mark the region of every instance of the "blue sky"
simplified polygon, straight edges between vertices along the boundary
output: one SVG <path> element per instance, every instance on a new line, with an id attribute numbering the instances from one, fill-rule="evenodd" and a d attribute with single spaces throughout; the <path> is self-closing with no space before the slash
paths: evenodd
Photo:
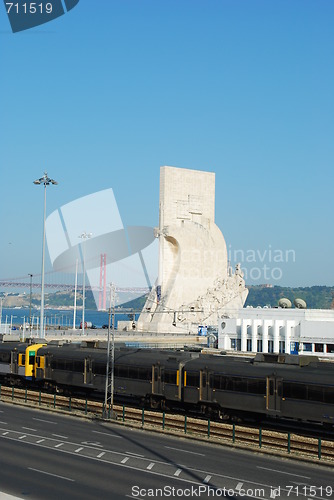
<path id="1" fill-rule="evenodd" d="M 333 247 L 334 71 L 334 2 L 329 0 L 81 0 L 73 10 L 48 24 L 12 35 L 4 6 L 0 4 L 0 122 L 1 202 L 0 279 L 39 273 L 41 265 L 43 189 L 31 183 L 46 170 L 60 185 L 48 188 L 47 213 L 75 199 L 106 188 L 113 188 L 124 225 L 158 225 L 159 167 L 163 164 L 216 172 L 216 222 L 224 234 L 230 252 L 258 252 L 256 262 L 241 262 L 249 268 L 269 266 L 266 280 L 262 271 L 259 278 L 247 282 L 297 286 L 334 285 Z M 270 251 L 294 251 L 294 257 L 278 263 L 269 258 Z M 281 273 L 272 274 L 273 267 L 280 267 Z M 108 217 L 107 207 L 100 217 Z"/>

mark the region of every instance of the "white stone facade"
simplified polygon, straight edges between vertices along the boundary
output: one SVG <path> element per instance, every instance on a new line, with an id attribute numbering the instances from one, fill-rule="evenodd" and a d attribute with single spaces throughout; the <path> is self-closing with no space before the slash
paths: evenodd
<path id="1" fill-rule="evenodd" d="M 296 354 L 300 353 L 334 357 L 334 310 L 263 308 L 243 308 L 236 313 L 232 311 L 219 317 L 218 324 L 218 347 L 222 349 L 246 352 L 270 352 L 277 353 L 284 352 Z"/>
<path id="2" fill-rule="evenodd" d="M 215 174 L 213 173 L 164 166 L 160 172 L 160 192 L 159 227 L 156 231 L 156 235 L 159 239 L 159 273 L 157 286 L 152 290 L 137 324 L 138 331 L 170 332 L 196 332 L 199 324 L 211 324 L 216 322 L 217 313 L 225 308 L 237 309 L 243 306 L 248 292 L 245 287 L 242 272 L 238 266 L 234 275 L 228 268 L 227 250 L 223 235 L 215 223 L 214 215 L 215 209 Z"/>

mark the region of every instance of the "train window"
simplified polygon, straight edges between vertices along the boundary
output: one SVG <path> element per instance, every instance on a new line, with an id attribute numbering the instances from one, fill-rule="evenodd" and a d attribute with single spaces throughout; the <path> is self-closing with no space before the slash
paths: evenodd
<path id="1" fill-rule="evenodd" d="M 231 377 L 222 377 L 221 386 L 222 384 L 222 389 L 225 390 L 233 391 L 233 386 L 234 386 L 233 382 L 233 378 Z"/>
<path id="2" fill-rule="evenodd" d="M 199 387 L 199 373 L 197 372 L 186 371 L 186 386 L 195 387 Z"/>
<path id="3" fill-rule="evenodd" d="M 216 374 L 209 378 L 211 380 L 210 384 L 214 389 L 232 391 L 239 392 L 243 392 L 253 394 L 260 394 L 264 395 L 266 392 L 266 383 L 264 379 L 248 379 L 244 377 L 229 377 Z"/>
<path id="4" fill-rule="evenodd" d="M 269 395 L 272 396 L 273 396 L 274 392 L 274 380 L 269 380 Z"/>
<path id="5" fill-rule="evenodd" d="M 83 361 L 77 361 L 73 360 L 73 371 L 76 372 L 83 373 L 84 371 L 84 365 Z"/>
<path id="6" fill-rule="evenodd" d="M 141 380 L 151 380 L 152 372 L 151 368 L 148 369 L 144 367 L 139 367 L 138 369 L 138 373 L 137 378 Z"/>
<path id="7" fill-rule="evenodd" d="M 29 365 L 34 365 L 35 361 L 35 356 L 29 355 Z"/>
<path id="8" fill-rule="evenodd" d="M 326 348 L 326 352 L 329 353 L 334 353 L 334 344 L 327 344 Z"/>
<path id="9" fill-rule="evenodd" d="M 106 364 L 100 363 L 95 363 L 94 361 L 93 368 L 93 373 L 97 375 L 106 375 Z M 115 370 L 115 376 L 116 374 L 116 368 Z"/>
<path id="10" fill-rule="evenodd" d="M 266 391 L 266 387 L 265 380 L 261 379 L 250 379 L 246 382 L 248 387 L 247 392 L 253 394 L 260 394 L 265 395 Z"/>
<path id="11" fill-rule="evenodd" d="M 323 399 L 324 403 L 331 404 L 333 404 L 334 402 L 334 388 L 332 387 L 323 387 L 323 393 L 324 397 Z"/>
<path id="12" fill-rule="evenodd" d="M 170 384 L 174 384 L 174 386 L 177 382 L 177 375 L 176 370 L 165 370 L 162 375 L 162 381 L 165 383 Z M 187 385 L 189 385 L 188 382 L 188 372 L 187 375 Z"/>
<path id="13" fill-rule="evenodd" d="M 307 386 L 303 385 L 304 384 L 296 383 L 284 382 L 283 385 L 283 397 L 287 398 L 298 399 L 308 399 L 307 396 Z"/>
<path id="14" fill-rule="evenodd" d="M 212 388 L 220 390 L 221 388 L 220 383 L 221 377 L 219 375 L 215 375 L 213 376 L 212 385 L 211 383 Z"/>
<path id="15" fill-rule="evenodd" d="M 323 391 L 323 387 L 314 385 L 309 385 L 308 388 L 308 400 L 320 402 L 323 402 L 324 396 Z"/>
<path id="16" fill-rule="evenodd" d="M 71 370 L 72 364 L 72 362 L 70 361 L 60 359 L 56 359 L 51 361 L 51 368 L 59 370 Z"/>
<path id="17" fill-rule="evenodd" d="M 40 356 L 36 357 L 36 366 L 39 367 L 40 367 L 40 357 L 38 357 Z"/>
<path id="18" fill-rule="evenodd" d="M 127 378 L 129 377 L 128 373 L 129 373 L 128 367 L 124 365 L 118 365 L 117 367 L 116 365 L 117 376 L 120 378 Z"/>
<path id="19" fill-rule="evenodd" d="M 281 399 L 282 395 L 282 383 L 281 381 L 277 381 L 277 393 L 278 397 L 280 397 Z"/>

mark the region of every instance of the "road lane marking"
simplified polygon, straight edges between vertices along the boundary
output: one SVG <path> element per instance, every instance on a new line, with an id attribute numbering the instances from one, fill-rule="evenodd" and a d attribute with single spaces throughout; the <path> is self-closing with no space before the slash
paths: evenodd
<path id="1" fill-rule="evenodd" d="M 169 446 L 165 446 L 165 448 L 177 451 L 179 451 L 187 453 L 201 456 L 205 456 L 205 454 L 200 453 L 186 450 L 170 447 Z"/>
<path id="2" fill-rule="evenodd" d="M 0 421 L 0 424 L 8 425 L 8 423 L 6 422 Z"/>
<path id="3" fill-rule="evenodd" d="M 104 432 L 92 430 L 94 431 L 91 432 L 103 435 L 114 438 L 114 437 L 118 438 L 123 439 L 122 436 L 119 436 L 117 435 Z"/>
<path id="4" fill-rule="evenodd" d="M 104 454 L 105 456 L 105 452 L 101 452 L 98 456 L 97 454 L 97 458 L 101 458 Z"/>
<path id="5" fill-rule="evenodd" d="M 125 464 L 129 459 L 129 457 L 125 457 L 121 462 L 123 464 Z"/>
<path id="6" fill-rule="evenodd" d="M 206 474 L 208 473 L 202 470 L 186 466 L 182 469 L 178 469 L 173 476 L 153 471 L 155 470 L 147 470 L 146 473 L 165 478 L 166 479 L 170 479 L 174 477 L 176 481 L 177 480 L 191 484 L 195 484 L 200 485 L 204 483 L 179 477 L 182 471 L 191 471 L 202 472 Z M 112 465 L 117 466 L 125 467 L 125 468 L 139 472 L 143 472 L 142 468 L 135 467 L 124 463 L 116 462 L 112 462 Z M 259 486 L 262 486 L 270 488 L 273 486 L 265 484 L 250 481 L 246 479 L 242 481 Z M 219 474 L 214 473 L 214 475 L 221 478 L 238 480 L 238 478 L 233 477 L 225 475 Z M 77 456 L 73 451 L 59 450 L 61 452 L 69 455 L 73 455 Z M 90 460 L 94 460 L 101 461 L 97 457 L 87 456 L 84 455 L 83 457 Z M 259 497 L 253 496 L 254 499 L 263 500 L 269 500 L 265 497 Z M 310 500 L 324 500 L 320 497 L 315 497 Z M 110 461 L 101 459 L 102 462 L 110 464 Z M 110 453 L 119 455 L 121 453 L 115 452 Z M 15 439 L 8 437 L 5 439 L 15 440 Z M 36 445 L 36 443 L 28 443 L 31 445 Z M 166 462 L 165 465 L 171 465 Z M 288 491 L 284 489 L 280 491 Z M 159 463 L 165 463 L 163 462 L 156 462 Z"/>
<path id="7" fill-rule="evenodd" d="M 235 488 L 235 490 L 240 490 L 242 488 L 243 484 L 243 482 L 238 482 L 238 483 Z"/>
<path id="8" fill-rule="evenodd" d="M 76 453 L 78 453 L 84 449 L 83 447 L 80 447 L 76 449 L 75 452 Z"/>
<path id="9" fill-rule="evenodd" d="M 55 444 L 55 448 L 58 448 L 64 445 L 64 443 L 60 443 L 56 445 Z"/>
<path id="10" fill-rule="evenodd" d="M 304 482 L 300 482 L 292 481 L 290 482 L 299 486 L 303 486 L 308 487 L 313 486 Z"/>
<path id="11" fill-rule="evenodd" d="M 37 430 L 32 428 L 26 427 L 22 427 L 22 429 L 31 431 L 36 432 L 37 432 Z"/>
<path id="12" fill-rule="evenodd" d="M 81 444 L 86 446 L 93 447 L 103 447 L 103 445 L 99 442 L 86 441 L 82 441 Z"/>
<path id="13" fill-rule="evenodd" d="M 27 437 L 26 435 L 23 435 L 17 438 L 20 440 L 23 439 Z"/>
<path id="14" fill-rule="evenodd" d="M 134 455 L 134 456 L 143 458 L 146 456 L 142 455 L 132 452 L 125 451 L 127 452 L 124 452 L 127 454 Z"/>
<path id="15" fill-rule="evenodd" d="M 68 439 L 68 437 L 66 436 L 64 436 L 56 434 L 53 434 L 51 435 L 62 439 Z"/>
<path id="16" fill-rule="evenodd" d="M 4 435 L 4 436 L 9 434 L 9 431 L 5 431 L 7 432 L 3 432 L 2 435 Z"/>
<path id="17" fill-rule="evenodd" d="M 28 471 L 29 470 L 37 472 L 48 475 L 62 479 L 73 482 L 75 482 L 75 480 L 70 478 L 65 477 L 60 475 L 58 475 L 44 471 L 28 467 Z"/>
<path id="18" fill-rule="evenodd" d="M 279 473 L 293 476 L 298 477 L 304 478 L 307 479 L 311 479 L 311 477 L 300 475 L 283 471 L 267 468 L 265 467 L 257 466 L 257 468 L 270 471 Z"/>
<path id="19" fill-rule="evenodd" d="M 38 444 L 41 443 L 45 441 L 45 439 L 41 439 L 35 442 Z"/>
<path id="20" fill-rule="evenodd" d="M 212 477 L 211 475 L 207 475 L 204 480 L 203 483 L 208 484 Z"/>
<path id="21" fill-rule="evenodd" d="M 154 466 L 156 464 L 152 462 L 147 466 L 147 470 L 151 470 Z"/>
<path id="22" fill-rule="evenodd" d="M 217 474 L 218 473 L 210 473 L 215 476 L 226 479 L 232 479 L 236 481 L 241 481 L 259 486 L 271 488 L 271 485 L 240 478 L 222 474 Z M 203 484 L 203 482 L 199 482 L 182 478 L 175 475 L 168 475 L 158 472 L 146 470 L 146 473 L 166 478 L 175 478 L 175 480 L 180 480 L 192 484 Z M 208 471 L 193 467 L 178 465 L 181 467 L 180 471 L 188 471 L 201 472 L 205 475 L 208 475 Z M 143 471 L 143 469 L 126 464 L 123 464 L 119 462 L 112 462 L 114 466 L 118 466 L 125 467 L 132 470 L 139 471 Z M 105 459 L 100 459 L 92 456 L 80 455 L 87 459 L 101 461 L 110 464 L 110 461 Z M 62 449 L 58 450 L 57 451 L 71 455 L 78 456 L 74 451 L 69 451 Z M 105 450 L 113 455 L 124 455 L 126 453 L 133 453 L 131 452 L 124 452 L 122 453 L 109 450 Z M 18 438 L 12 438 L 9 436 L 3 436 L 7 439 L 16 441 Z M 166 462 L 156 461 L 156 463 L 168 465 L 172 465 Z M 30 442 L 29 445 L 38 446 L 37 442 Z M 311 500 L 324 500 L 320 497 L 315 497 Z M 39 441 L 45 441 L 52 440 L 52 438 L 46 438 Z M 20 434 L 16 431 L 10 431 L 10 434 Z M 78 443 L 70 443 L 74 445 L 78 445 Z M 266 500 L 264 497 L 259 500 Z M 254 496 L 254 500 L 259 497 Z M 287 491 L 286 489 L 280 490 L 283 491 Z M 0 431 L 4 431 L 4 429 L 0 429 Z M 28 442 L 22 442 L 26 444 Z M 41 445 L 44 447 L 47 445 Z M 147 460 L 144 456 L 144 460 Z"/>
<path id="23" fill-rule="evenodd" d="M 36 421 L 45 422 L 43 423 L 48 423 L 52 424 L 57 425 L 57 422 L 46 420 L 33 417 L 32 419 Z"/>

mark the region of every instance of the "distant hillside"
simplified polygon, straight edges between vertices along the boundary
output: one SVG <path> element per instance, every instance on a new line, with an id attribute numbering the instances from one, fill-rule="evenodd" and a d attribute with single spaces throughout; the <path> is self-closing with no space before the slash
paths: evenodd
<path id="1" fill-rule="evenodd" d="M 249 293 L 246 301 L 245 306 L 253 306 L 253 307 L 269 305 L 273 307 L 277 306 L 279 299 L 284 297 L 289 299 L 293 304 L 294 298 L 302 298 L 306 303 L 308 308 L 321 309 L 334 309 L 334 287 L 321 286 L 303 287 L 296 288 L 275 286 L 271 287 L 267 287 L 266 285 L 259 285 L 257 286 L 247 286 Z"/>
<path id="2" fill-rule="evenodd" d="M 282 287 L 278 286 L 269 287 L 266 285 L 259 285 L 255 286 L 247 286 L 249 292 L 245 306 L 262 307 L 267 305 L 273 307 L 277 306 L 280 298 L 285 297 L 289 299 L 293 302 L 296 297 L 305 300 L 308 308 L 321 309 L 334 309 L 334 287 L 322 286 L 316 286 L 301 288 Z M 45 303 L 46 307 L 73 307 L 74 301 L 74 291 L 68 292 L 60 292 L 50 293 L 45 295 Z M 17 306 L 24 307 L 29 307 L 29 294 L 20 294 L 16 293 L 8 294 L 0 293 L 0 295 L 3 299 L 3 307 L 13 307 Z M 147 297 L 143 296 L 122 305 L 125 308 L 131 308 L 137 311 L 141 310 L 144 305 Z M 86 308 L 93 310 L 97 308 L 91 291 L 87 289 L 86 296 Z M 36 306 L 40 305 L 40 295 L 33 293 L 32 300 L 32 304 Z M 77 299 L 77 307 L 82 306 L 82 294 L 78 292 Z"/>

